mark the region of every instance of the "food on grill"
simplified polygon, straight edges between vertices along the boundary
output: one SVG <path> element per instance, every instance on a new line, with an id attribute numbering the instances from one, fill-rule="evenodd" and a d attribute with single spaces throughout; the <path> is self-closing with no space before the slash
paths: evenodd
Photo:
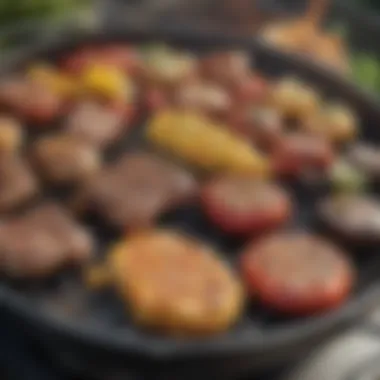
<path id="1" fill-rule="evenodd" d="M 6 116 L 0 116 L 0 159 L 5 156 L 13 155 L 19 152 L 20 149 L 24 142 L 24 134 L 21 123 L 12 117 Z"/>
<path id="2" fill-rule="evenodd" d="M 356 116 L 350 109 L 342 105 L 336 104 L 330 104 L 323 109 L 322 109 L 318 115 L 312 116 L 311 120 L 306 123 L 307 127 L 310 132 L 318 134 L 324 137 L 334 143 L 342 143 L 353 140 L 356 136 L 358 132 L 358 124 Z"/>
<path id="3" fill-rule="evenodd" d="M 252 178 L 246 177 L 223 177 L 213 180 L 205 186 L 202 192 L 202 201 L 205 212 L 212 222 L 223 230 L 223 231 L 232 235 L 253 235 L 267 231 L 282 225 L 290 218 L 292 210 L 291 201 L 285 192 L 276 185 L 262 182 Z"/>
<path id="4" fill-rule="evenodd" d="M 50 123 L 60 117 L 65 110 L 65 98 L 61 95 L 54 91 L 47 85 L 41 82 L 35 80 L 31 80 L 23 77 L 14 77 L 6 80 L 0 83 L 0 102 L 5 106 L 18 115 L 22 117 L 27 121 L 36 124 L 50 126 Z"/>
<path id="5" fill-rule="evenodd" d="M 136 90 L 130 78 L 126 76 L 124 71 L 115 67 L 103 65 L 98 65 L 94 64 L 87 66 L 81 77 L 84 89 L 88 93 L 110 101 L 122 101 L 130 104 L 134 102 Z"/>
<path id="6" fill-rule="evenodd" d="M 262 107 L 259 106 L 255 107 L 251 107 L 242 110 L 238 108 L 231 112 L 229 122 L 232 130 L 244 136 L 259 147 L 268 151 L 272 151 L 282 139 L 284 130 L 284 124 L 279 112 L 272 108 L 268 107 Z"/>
<path id="7" fill-rule="evenodd" d="M 380 202 L 375 198 L 368 195 L 354 194 L 341 194 L 328 197 L 320 203 L 318 211 L 321 220 L 327 228 L 334 232 L 339 237 L 343 239 L 348 243 L 359 244 L 376 243 L 380 242 Z"/>
<path id="8" fill-rule="evenodd" d="M 13 217 L 0 225 L 0 260 L 3 271 L 10 276 L 18 278 L 36 278 L 50 275 L 67 264 L 79 264 L 88 261 L 92 256 L 94 245 L 92 237 L 86 229 L 78 224 L 68 215 L 64 209 L 57 204 L 49 202 L 36 207 L 20 216 Z"/>
<path id="9" fill-rule="evenodd" d="M 273 155 L 274 169 L 278 174 L 288 176 L 297 176 L 305 173 L 309 171 L 324 172 L 333 164 L 334 156 L 334 151 L 332 147 L 325 139 L 300 133 L 292 133 L 282 138 L 274 151 Z"/>
<path id="10" fill-rule="evenodd" d="M 188 53 L 179 51 L 176 50 L 164 45 L 152 45 L 145 48 L 142 55 L 143 62 L 142 73 L 144 81 L 151 84 L 166 86 L 170 86 L 185 82 L 195 75 L 197 63 L 195 57 Z"/>
<path id="11" fill-rule="evenodd" d="M 250 105 L 265 105 L 269 101 L 268 97 L 269 97 L 271 85 L 262 77 L 258 75 L 253 75 L 251 74 L 232 90 L 233 97 L 237 102 Z"/>
<path id="12" fill-rule="evenodd" d="M 214 82 L 229 88 L 233 88 L 240 85 L 250 77 L 251 69 L 250 57 L 243 51 L 219 51 L 221 52 L 210 53 L 200 60 L 200 70 L 206 80 Z"/>
<path id="13" fill-rule="evenodd" d="M 294 316 L 303 316 L 325 312 L 336 308 L 344 302 L 348 297 L 355 281 L 355 271 L 347 256 L 332 244 L 315 236 L 304 233 L 281 233 L 265 238 L 260 242 L 251 244 L 245 250 L 241 259 L 241 269 L 248 290 L 264 304 L 269 307 L 282 313 Z"/>
<path id="14" fill-rule="evenodd" d="M 128 123 L 125 122 L 123 113 L 119 111 L 91 101 L 85 101 L 78 104 L 74 110 L 69 114 L 65 129 L 67 133 L 95 147 L 101 149 L 106 148 L 118 140 L 128 128 Z"/>
<path id="15" fill-rule="evenodd" d="M 321 191 L 334 193 L 317 206 L 317 216 L 333 238 L 344 237 L 342 243 L 380 244 L 380 201 L 363 193 L 367 184 L 375 191 L 380 178 L 380 151 L 374 143 L 354 143 L 361 134 L 358 115 L 338 100 L 330 101 L 315 87 L 295 76 L 268 77 L 252 69 L 249 51 L 223 50 L 197 55 L 162 45 L 132 47 L 122 43 L 103 43 L 80 47 L 68 53 L 57 64 L 52 61 L 35 62 L 0 80 L 0 104 L 3 113 L 0 117 L 0 264 L 7 275 L 22 278 L 38 278 L 54 274 L 69 264 L 86 263 L 88 284 L 92 290 L 113 282 L 138 324 L 164 332 L 190 336 L 215 334 L 226 330 L 236 322 L 243 309 L 243 290 L 231 270 L 211 249 L 176 232 L 154 229 L 157 225 L 174 226 L 216 242 L 233 253 L 247 239 L 261 236 L 263 240 L 249 245 L 242 258 L 242 274 L 248 290 L 267 307 L 291 316 L 315 314 L 337 307 L 348 298 L 355 279 L 352 263 L 339 249 L 320 238 L 305 233 L 277 232 L 295 220 L 311 229 L 316 211 L 308 204 L 297 205 L 295 192 L 311 202 Z M 125 234 L 105 262 L 101 263 L 91 255 L 121 233 Z M 299 24 L 294 29 L 307 31 L 304 41 L 314 41 L 316 49 L 328 51 L 335 44 L 321 42 L 312 27 Z M 62 196 L 71 201 L 82 222 L 76 222 L 54 199 Z M 320 186 L 312 189 L 297 179 L 315 175 Z M 96 231 L 93 236 L 87 231 L 86 224 Z M 280 38 L 292 39 L 285 33 Z"/>
<path id="16" fill-rule="evenodd" d="M 199 111 L 207 115 L 214 116 L 220 116 L 222 117 L 226 115 L 232 106 L 232 99 L 228 92 L 222 87 L 204 82 L 194 82 L 187 84 L 179 87 L 179 88 L 175 94 L 175 100 L 178 105 L 185 109 Z"/>
<path id="17" fill-rule="evenodd" d="M 64 134 L 58 134 L 40 138 L 33 146 L 32 158 L 33 162 L 38 170 L 42 175 L 46 179 L 50 182 L 57 184 L 63 184 L 78 183 L 87 179 L 96 173 L 99 169 L 101 165 L 101 154 L 92 146 L 72 136 Z"/>
<path id="18" fill-rule="evenodd" d="M 245 140 L 229 132 L 226 127 L 215 124 L 208 119 L 193 113 L 168 110 L 157 114 L 150 120 L 147 133 L 148 139 L 156 145 L 170 152 L 180 158 L 203 169 L 228 173 L 250 174 L 259 176 L 266 175 L 269 169 L 266 159 Z"/>
<path id="19" fill-rule="evenodd" d="M 195 196 L 197 191 L 197 186 L 194 178 L 184 170 L 165 160 L 147 153 L 134 153 L 124 155 L 115 163 L 103 170 L 85 185 L 79 196 L 90 209 L 101 216 L 112 225 L 123 229 L 128 228 L 138 228 L 150 226 L 163 213 L 189 200 Z"/>
<path id="20" fill-rule="evenodd" d="M 138 234 L 117 245 L 111 253 L 110 261 L 114 280 L 121 295 L 127 303 L 136 323 L 149 328 L 177 335 L 196 336 L 209 335 L 224 331 L 234 324 L 242 311 L 243 301 L 243 295 L 241 286 L 238 280 L 227 265 L 221 261 L 213 250 L 191 239 L 169 231 L 159 231 Z"/>
<path id="21" fill-rule="evenodd" d="M 8 156 L 0 159 L 0 212 L 7 212 L 19 207 L 29 201 L 37 195 L 39 188 L 37 180 L 25 160 L 17 156 Z"/>
<path id="22" fill-rule="evenodd" d="M 308 86 L 296 78 L 284 78 L 273 85 L 271 93 L 271 99 L 270 101 L 273 107 L 279 111 L 283 116 L 290 119 L 294 119 L 302 123 L 319 112 L 320 102 L 319 96 L 313 88 Z"/>

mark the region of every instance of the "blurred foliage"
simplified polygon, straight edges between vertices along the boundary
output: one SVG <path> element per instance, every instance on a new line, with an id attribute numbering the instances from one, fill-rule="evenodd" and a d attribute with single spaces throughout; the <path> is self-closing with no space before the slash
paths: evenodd
<path id="1" fill-rule="evenodd" d="M 377 10 L 380 12 L 380 0 L 357 0 L 357 3 L 362 6 L 367 6 Z"/>
<path id="2" fill-rule="evenodd" d="M 0 0 L 0 24 L 2 27 L 26 20 L 43 19 L 49 17 L 58 17 L 78 8 L 85 6 L 90 3 L 90 0 Z"/>

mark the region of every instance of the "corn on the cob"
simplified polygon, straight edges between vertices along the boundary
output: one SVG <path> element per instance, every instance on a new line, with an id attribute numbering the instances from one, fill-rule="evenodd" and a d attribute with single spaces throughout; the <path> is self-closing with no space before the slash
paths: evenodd
<path id="1" fill-rule="evenodd" d="M 187 162 L 198 166 L 203 169 L 227 173 L 250 174 L 262 175 L 268 173 L 268 164 L 265 158 L 247 142 L 239 137 L 232 135 L 224 126 L 213 123 L 207 119 L 193 113 L 168 110 L 160 113 L 153 117 L 148 126 L 148 139 L 158 146 L 169 151 Z"/>

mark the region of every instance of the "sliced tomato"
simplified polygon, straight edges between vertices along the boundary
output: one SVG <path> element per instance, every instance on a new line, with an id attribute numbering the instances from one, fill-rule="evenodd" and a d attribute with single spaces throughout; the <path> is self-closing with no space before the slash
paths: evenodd
<path id="1" fill-rule="evenodd" d="M 227 233 L 234 235 L 250 235 L 262 232 L 276 227 L 281 225 L 288 220 L 291 214 L 291 201 L 285 192 L 275 185 L 263 183 L 251 178 L 241 177 L 224 177 L 211 181 L 203 190 L 201 196 L 202 201 L 205 212 L 212 222 Z"/>
<path id="2" fill-rule="evenodd" d="M 303 233 L 281 233 L 266 238 L 260 242 L 249 245 L 241 257 L 241 270 L 248 290 L 264 304 L 273 309 L 283 313 L 296 316 L 317 314 L 339 307 L 348 297 L 354 284 L 355 276 L 353 266 L 345 254 L 332 244 L 314 236 Z"/>
<path id="3" fill-rule="evenodd" d="M 332 146 L 325 140 L 318 137 L 304 134 L 295 133 L 284 137 L 280 140 L 274 151 L 273 158 L 273 165 L 274 169 L 279 175 L 290 176 L 299 175 L 309 170 L 313 170 L 324 171 L 330 167 L 334 160 L 334 152 Z"/>

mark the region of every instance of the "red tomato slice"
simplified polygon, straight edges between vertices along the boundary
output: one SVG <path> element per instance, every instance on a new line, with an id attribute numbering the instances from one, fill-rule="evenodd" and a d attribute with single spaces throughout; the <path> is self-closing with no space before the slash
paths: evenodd
<path id="1" fill-rule="evenodd" d="M 334 154 L 332 146 L 325 140 L 317 137 L 301 134 L 292 134 L 282 138 L 275 150 L 273 156 L 273 165 L 276 172 L 280 175 L 290 176 L 301 174 L 309 169 L 314 169 L 323 171 L 330 167 L 334 159 Z"/>
<path id="2" fill-rule="evenodd" d="M 205 212 L 212 222 L 227 233 L 235 235 L 247 235 L 254 234 L 277 227 L 287 221 L 291 214 L 291 202 L 288 196 L 281 189 L 274 185 L 262 183 L 250 178 L 238 177 L 227 177 L 214 180 L 203 189 L 201 196 L 202 201 Z"/>
<path id="3" fill-rule="evenodd" d="M 309 315 L 321 313 L 337 307 L 347 299 L 353 286 L 355 276 L 353 266 L 345 254 L 332 244 L 311 235 L 300 233 L 282 233 L 266 238 L 262 241 L 248 246 L 241 258 L 241 270 L 248 290 L 265 305 L 283 313 L 293 315 Z"/>

